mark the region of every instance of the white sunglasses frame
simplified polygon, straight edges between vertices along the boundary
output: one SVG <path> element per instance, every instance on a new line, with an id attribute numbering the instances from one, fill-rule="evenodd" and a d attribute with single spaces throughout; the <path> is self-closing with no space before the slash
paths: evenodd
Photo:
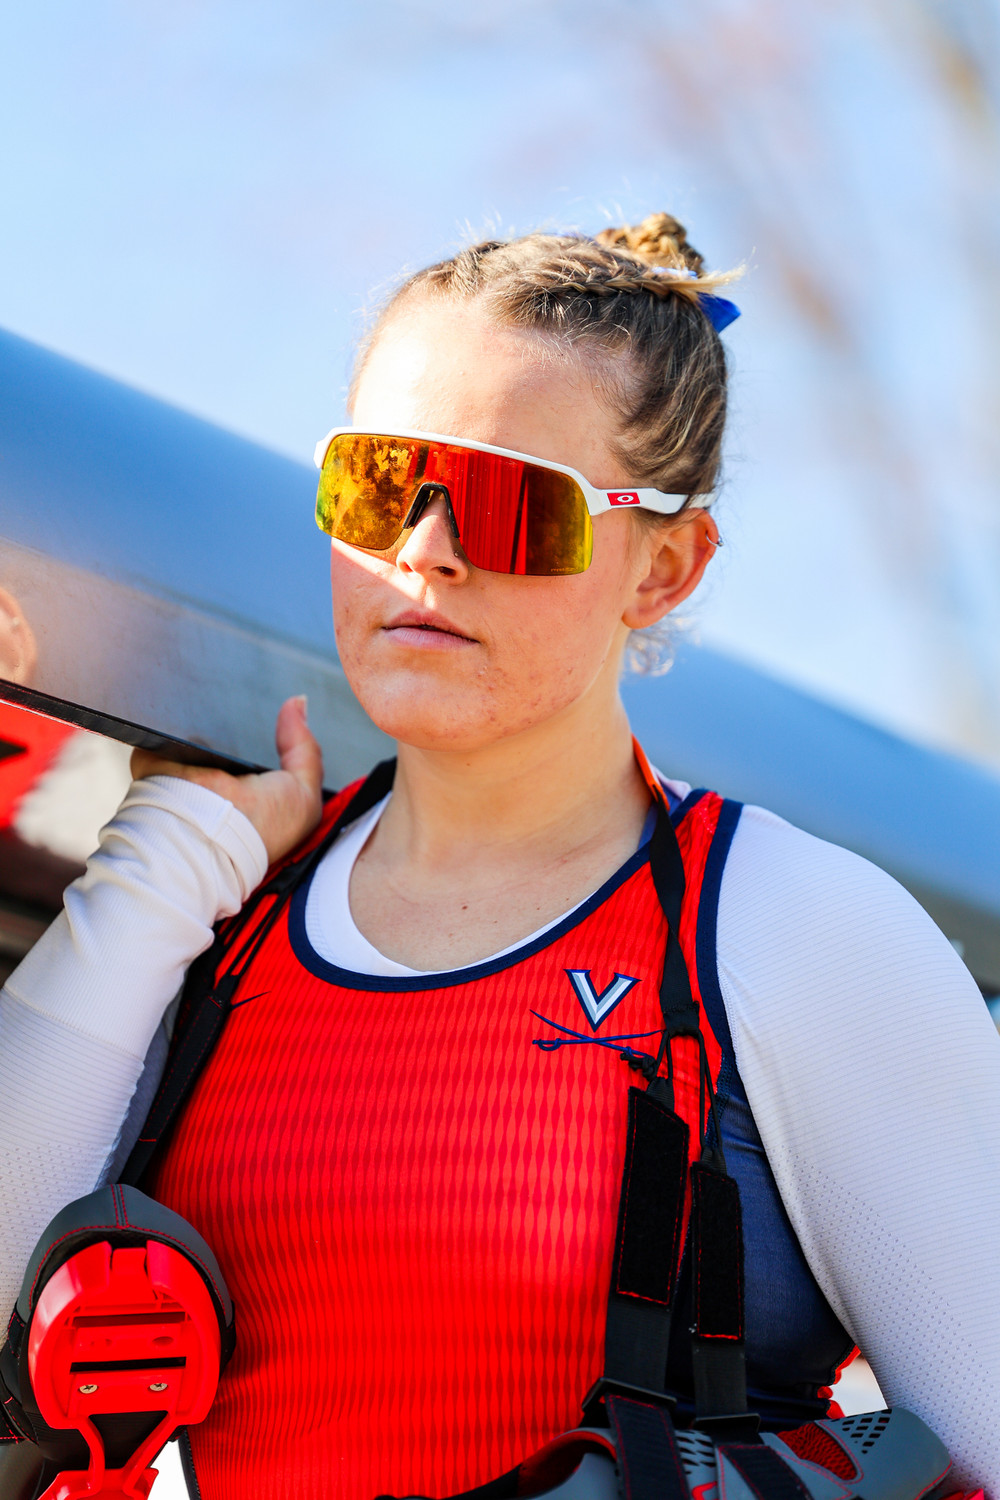
<path id="1" fill-rule="evenodd" d="M 317 443 L 314 454 L 315 467 L 321 471 L 331 444 L 336 437 L 351 433 L 382 437 L 447 444 L 475 451 L 493 454 L 533 464 L 571 477 L 581 487 L 590 517 L 621 508 L 638 507 L 666 515 L 679 514 L 689 497 L 686 493 L 669 493 L 650 488 L 617 489 L 608 491 L 595 488 L 580 472 L 571 467 L 505 448 L 452 436 L 416 431 L 386 431 L 354 426 L 337 426 Z"/>

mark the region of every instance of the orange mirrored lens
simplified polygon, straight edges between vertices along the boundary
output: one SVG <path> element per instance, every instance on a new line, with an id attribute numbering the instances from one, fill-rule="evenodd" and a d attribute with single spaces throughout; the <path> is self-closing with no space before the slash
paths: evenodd
<path id="1" fill-rule="evenodd" d="M 415 477 L 422 444 L 363 434 L 344 434 L 333 440 L 325 458 L 318 487 L 316 514 L 317 525 L 337 539 L 368 550 L 389 550 L 398 538 L 420 480 Z"/>
<path id="2" fill-rule="evenodd" d="M 534 576 L 561 576 L 584 572 L 592 559 L 593 533 L 584 493 L 573 478 L 540 465 L 456 445 L 349 432 L 332 440 L 320 477 L 316 514 L 318 526 L 340 540 L 367 550 L 386 551 L 396 544 L 421 484 L 434 483 L 447 488 L 464 552 L 474 566 L 494 572 Z"/>

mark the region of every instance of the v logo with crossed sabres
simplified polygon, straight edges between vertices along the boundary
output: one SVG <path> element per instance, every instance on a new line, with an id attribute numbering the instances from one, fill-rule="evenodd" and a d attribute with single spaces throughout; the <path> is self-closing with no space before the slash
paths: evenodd
<path id="1" fill-rule="evenodd" d="M 592 1027 L 595 1031 L 612 1011 L 639 982 L 638 978 L 616 973 L 604 990 L 597 992 L 592 981 L 590 970 L 566 969 L 566 973 Z"/>

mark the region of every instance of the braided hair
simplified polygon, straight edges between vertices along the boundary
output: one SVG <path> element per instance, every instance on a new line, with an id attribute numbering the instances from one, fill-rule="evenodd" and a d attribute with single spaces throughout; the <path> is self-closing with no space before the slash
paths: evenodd
<path id="1" fill-rule="evenodd" d="M 407 278 L 385 305 L 361 352 L 355 381 L 381 328 L 402 308 L 419 298 L 434 296 L 476 301 L 501 324 L 555 337 L 599 363 L 598 391 L 616 419 L 615 457 L 635 484 L 688 495 L 702 506 L 717 486 L 726 404 L 726 359 L 721 340 L 701 304 L 701 295 L 715 293 L 732 279 L 732 274 L 706 272 L 703 257 L 689 244 L 684 227 L 669 214 L 651 214 L 640 225 L 605 229 L 595 236 L 535 233 L 507 241 L 491 240 L 476 244 Z M 649 524 L 662 524 L 663 518 L 650 514 Z"/>

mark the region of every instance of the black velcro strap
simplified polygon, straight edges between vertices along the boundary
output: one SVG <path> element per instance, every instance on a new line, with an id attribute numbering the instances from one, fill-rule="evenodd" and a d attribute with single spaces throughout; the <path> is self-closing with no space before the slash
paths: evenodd
<path id="1" fill-rule="evenodd" d="M 665 1408 L 610 1395 L 606 1399 L 606 1406 L 616 1445 L 623 1500 L 690 1500 L 690 1492 L 677 1447 L 669 1414 Z"/>
<path id="2" fill-rule="evenodd" d="M 739 1189 L 734 1179 L 703 1161 L 692 1165 L 691 1237 L 693 1290 L 692 1358 L 697 1426 L 735 1439 L 749 1435 L 745 1419 L 747 1410 L 744 1341 L 744 1277 L 742 1227 Z"/>
<path id="3" fill-rule="evenodd" d="M 645 1090 L 632 1086 L 628 1092 L 628 1133 L 618 1223 L 612 1290 L 622 1295 L 636 1297 L 670 1307 L 677 1278 L 684 1197 L 690 1135 L 687 1125 L 671 1110 Z"/>
<path id="4" fill-rule="evenodd" d="M 794 1470 L 770 1447 L 762 1443 L 753 1444 L 732 1443 L 718 1445 L 718 1455 L 731 1464 L 758 1500 L 812 1500 L 808 1490 Z"/>
<path id="5" fill-rule="evenodd" d="M 670 1316 L 679 1265 L 682 1217 L 688 1164 L 689 1132 L 686 1123 L 643 1088 L 629 1088 L 627 1142 L 613 1267 L 606 1322 L 604 1377 L 634 1387 L 658 1391 L 663 1389 L 670 1335 Z"/>
<path id="6" fill-rule="evenodd" d="M 734 1179 L 702 1161 L 691 1167 L 692 1199 L 691 1216 L 694 1332 L 697 1337 L 742 1342 L 744 1337 L 744 1277 L 742 1223 L 739 1189 Z"/>

